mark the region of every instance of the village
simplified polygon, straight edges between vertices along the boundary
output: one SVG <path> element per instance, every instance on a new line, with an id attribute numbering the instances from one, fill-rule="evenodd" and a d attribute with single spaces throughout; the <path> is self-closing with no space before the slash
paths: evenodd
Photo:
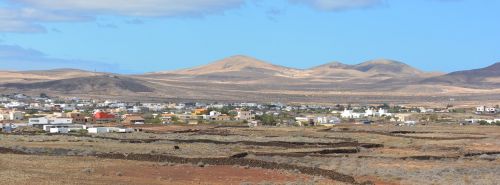
<path id="1" fill-rule="evenodd" d="M 337 125 L 368 125 L 375 124 L 401 126 L 410 126 L 430 124 L 483 125 L 500 125 L 500 117 L 496 117 L 500 111 L 499 105 L 481 106 L 466 108 L 455 108 L 451 105 L 444 107 L 409 107 L 402 105 L 389 105 L 385 104 L 375 105 L 347 105 L 337 104 L 333 106 L 303 105 L 289 105 L 281 103 L 271 103 L 265 104 L 244 102 L 236 103 L 213 103 L 191 102 L 175 103 L 127 102 L 115 100 L 97 100 L 74 98 L 59 99 L 48 97 L 45 93 L 37 97 L 32 97 L 22 94 L 1 95 L 0 102 L 0 120 L 2 132 L 11 133 L 9 132 L 35 131 L 53 133 L 85 132 L 90 134 L 114 132 L 119 133 L 128 133 L 146 130 L 152 126 L 156 126 L 181 125 L 225 125 L 255 127 L 263 126 L 286 127 L 300 127 L 323 126 L 329 127 Z"/>

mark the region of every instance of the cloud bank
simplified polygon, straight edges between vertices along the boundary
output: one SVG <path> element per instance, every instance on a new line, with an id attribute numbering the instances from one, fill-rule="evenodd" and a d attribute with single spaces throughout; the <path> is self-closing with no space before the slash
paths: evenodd
<path id="1" fill-rule="evenodd" d="M 46 32 L 46 29 L 40 24 L 51 22 L 69 22 L 94 20 L 99 16 L 107 16 L 150 17 L 196 16 L 200 16 L 222 12 L 226 10 L 238 7 L 244 4 L 246 0 L 8 0 L 6 7 L 0 6 L 0 32 L 22 32 L 26 33 L 41 32 Z"/>
<path id="2" fill-rule="evenodd" d="M 364 8 L 371 7 L 382 4 L 382 0 L 288 0 L 292 3 L 299 4 L 304 4 L 312 7 L 319 10 L 328 11 L 338 11 L 357 8 Z"/>

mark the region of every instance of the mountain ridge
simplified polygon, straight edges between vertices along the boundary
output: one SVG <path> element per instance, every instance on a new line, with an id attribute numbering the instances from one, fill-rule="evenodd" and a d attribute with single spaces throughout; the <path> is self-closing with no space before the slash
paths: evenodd
<path id="1" fill-rule="evenodd" d="M 340 101 L 406 101 L 410 98 L 426 101 L 430 98 L 445 96 L 461 96 L 465 94 L 467 99 L 471 93 L 483 93 L 485 98 L 490 98 L 500 91 L 500 62 L 484 68 L 455 72 L 443 75 L 424 72 L 400 62 L 384 59 L 373 60 L 353 65 L 332 62 L 307 69 L 296 69 L 268 63 L 254 58 L 243 56 L 233 56 L 202 66 L 169 72 L 150 73 L 137 75 L 124 75 L 69 69 L 41 70 L 26 72 L 0 72 L 0 93 L 16 92 L 27 93 L 37 93 L 44 92 L 57 94 L 63 96 L 85 96 L 100 97 L 104 96 L 119 97 L 135 97 L 143 99 L 150 97 L 164 97 L 180 99 L 188 99 L 252 101 L 330 102 L 334 99 Z"/>

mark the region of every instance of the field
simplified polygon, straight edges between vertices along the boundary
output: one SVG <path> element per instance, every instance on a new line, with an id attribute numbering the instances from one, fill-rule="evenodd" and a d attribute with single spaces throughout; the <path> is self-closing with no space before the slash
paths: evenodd
<path id="1" fill-rule="evenodd" d="M 127 134 L 71 135 L 27 134 L 3 134 L 0 138 L 0 178 L 3 184 L 77 184 L 283 184 L 495 184 L 500 181 L 500 127 L 474 126 L 431 125 L 412 127 L 347 125 L 328 128 L 324 127 L 302 128 L 258 127 L 254 128 L 203 126 L 170 126 L 158 128 L 151 128 L 146 132 Z"/>

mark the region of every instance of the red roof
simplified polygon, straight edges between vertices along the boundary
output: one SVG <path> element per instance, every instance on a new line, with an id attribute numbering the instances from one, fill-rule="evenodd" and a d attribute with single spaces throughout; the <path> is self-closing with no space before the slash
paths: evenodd
<path id="1" fill-rule="evenodd" d="M 98 112 L 94 114 L 94 118 L 97 119 L 111 119 L 115 118 L 115 115 L 113 114 L 108 113 L 104 112 Z"/>

